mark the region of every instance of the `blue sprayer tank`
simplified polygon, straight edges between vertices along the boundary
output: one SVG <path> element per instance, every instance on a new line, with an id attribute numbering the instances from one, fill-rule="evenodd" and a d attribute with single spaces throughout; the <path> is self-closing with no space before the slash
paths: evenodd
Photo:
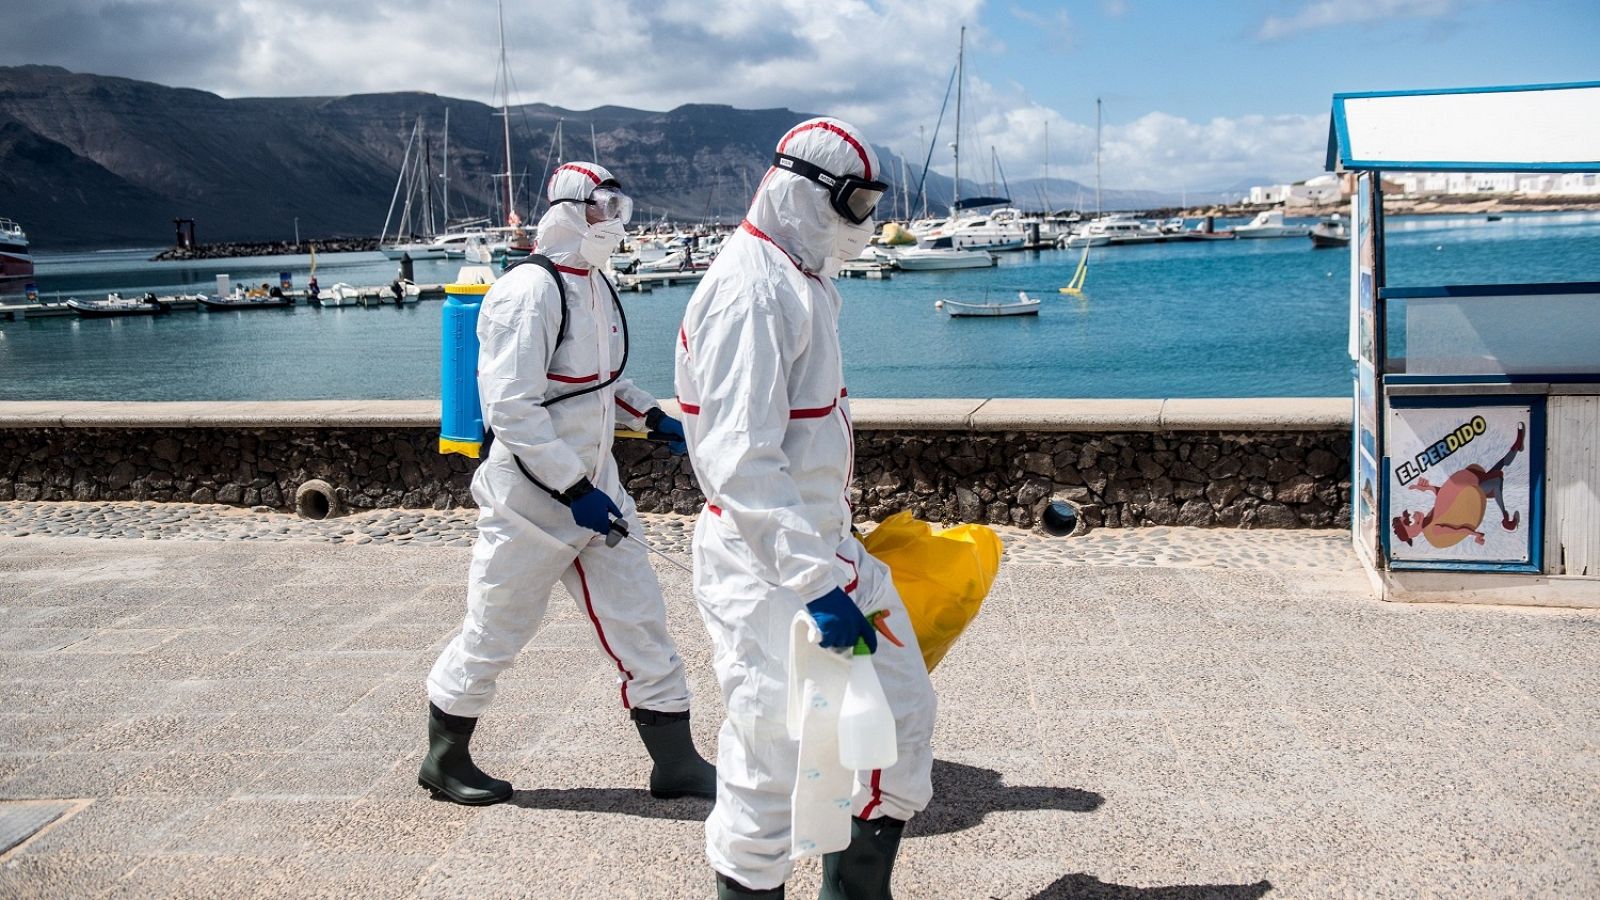
<path id="1" fill-rule="evenodd" d="M 485 283 L 454 283 L 445 285 L 446 298 L 442 312 L 441 379 L 441 424 L 439 448 L 441 454 L 456 453 L 478 459 L 482 451 L 484 431 L 477 381 L 479 345 L 476 333 L 477 318 L 485 295 L 491 286 Z"/>

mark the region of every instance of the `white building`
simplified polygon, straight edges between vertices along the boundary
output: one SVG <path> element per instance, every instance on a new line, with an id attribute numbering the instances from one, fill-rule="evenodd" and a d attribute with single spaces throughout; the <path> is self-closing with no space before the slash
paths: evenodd
<path id="1" fill-rule="evenodd" d="M 1568 195 L 1596 196 L 1600 194 L 1600 174 L 1594 173 L 1567 173 L 1559 176 L 1552 193 Z"/>
<path id="2" fill-rule="evenodd" d="M 1318 205 L 1337 202 L 1341 199 L 1341 182 L 1337 176 L 1330 173 L 1288 185 L 1285 200 L 1286 205 Z"/>
<path id="3" fill-rule="evenodd" d="M 1600 176 L 1592 173 L 1540 174 L 1509 173 L 1420 172 L 1385 174 L 1385 182 L 1399 186 L 1402 197 L 1422 197 L 1438 195 L 1462 196 L 1480 194 L 1517 195 L 1527 197 L 1552 196 L 1600 196 Z"/>
<path id="4" fill-rule="evenodd" d="M 1288 192 L 1289 185 L 1269 185 L 1267 186 L 1253 186 L 1249 191 L 1248 202 L 1253 205 L 1272 205 L 1284 202 Z"/>
<path id="5" fill-rule="evenodd" d="M 1338 202 L 1343 196 L 1343 182 L 1337 175 L 1329 173 L 1290 184 L 1253 186 L 1244 201 L 1252 205 L 1314 205 Z"/>

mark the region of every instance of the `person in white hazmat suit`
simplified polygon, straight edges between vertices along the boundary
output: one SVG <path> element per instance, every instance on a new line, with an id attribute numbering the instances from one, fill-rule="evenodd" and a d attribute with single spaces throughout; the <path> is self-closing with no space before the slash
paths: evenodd
<path id="1" fill-rule="evenodd" d="M 629 712 L 655 764 L 648 784 L 655 797 L 715 797 L 715 769 L 694 749 L 689 726 L 690 699 L 683 663 L 667 630 L 664 601 L 644 548 L 628 540 L 609 547 L 603 538 L 620 519 L 634 536 L 644 533 L 610 452 L 615 426 L 647 427 L 682 453 L 682 426 L 622 374 L 628 352 L 626 323 L 615 290 L 599 269 L 623 237 L 632 204 L 606 169 L 591 163 L 570 163 L 559 167 L 547 186 L 550 208 L 538 224 L 536 252 L 553 262 L 552 271 L 530 261 L 513 266 L 496 281 L 484 298 L 476 329 L 480 343 L 478 383 L 491 449 L 472 480 L 473 495 L 480 507 L 463 625 L 427 676 L 430 748 L 418 774 L 421 785 L 457 803 L 480 805 L 509 799 L 512 785 L 483 773 L 471 760 L 469 744 L 473 729 L 494 695 L 496 679 L 540 628 L 554 583 L 562 581 L 593 626 L 598 647 L 617 668 L 620 705 Z"/>
<path id="2" fill-rule="evenodd" d="M 801 123 L 786 134 L 739 230 L 729 238 L 687 306 L 676 352 L 676 381 L 692 462 L 708 502 L 694 536 L 695 594 L 714 644 L 714 663 L 728 711 L 719 739 L 717 802 L 707 823 L 707 849 L 720 897 L 781 897 L 790 868 L 791 795 L 797 774 L 797 745 L 785 731 L 789 627 L 798 610 L 809 610 L 827 646 L 847 653 L 860 637 L 876 648 L 873 661 L 896 721 L 899 760 L 889 769 L 858 773 L 849 848 L 824 855 L 823 898 L 888 898 L 892 867 L 905 821 L 929 803 L 935 697 L 904 608 L 884 565 L 869 555 L 854 536 L 847 492 L 852 479 L 854 444 L 838 332 L 841 298 L 830 278 L 842 260 L 859 255 L 875 230 L 871 214 L 882 191 L 875 154 L 859 132 L 839 120 L 820 118 Z M 867 615 L 888 610 L 905 647 L 877 641 Z"/>

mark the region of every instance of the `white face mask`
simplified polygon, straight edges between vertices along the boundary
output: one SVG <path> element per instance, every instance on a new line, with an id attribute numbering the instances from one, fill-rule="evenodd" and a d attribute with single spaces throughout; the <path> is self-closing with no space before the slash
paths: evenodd
<path id="1" fill-rule="evenodd" d="M 593 267 L 598 268 L 603 267 L 609 258 L 626 236 L 625 228 L 619 219 L 610 219 L 589 226 L 585 233 L 580 246 L 580 255 Z"/>
<path id="2" fill-rule="evenodd" d="M 859 256 L 869 243 L 876 229 L 876 222 L 870 218 L 859 225 L 846 222 L 839 227 L 836 234 L 833 257 L 838 260 L 848 260 Z"/>

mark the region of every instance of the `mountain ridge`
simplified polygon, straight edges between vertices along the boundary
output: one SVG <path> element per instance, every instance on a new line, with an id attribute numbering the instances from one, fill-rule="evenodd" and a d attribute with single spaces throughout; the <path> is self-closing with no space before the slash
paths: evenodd
<path id="1" fill-rule="evenodd" d="M 225 98 L 203 90 L 35 65 L 0 67 L 0 215 L 22 222 L 40 250 L 153 245 L 171 240 L 173 218 L 193 218 L 201 241 L 282 240 L 292 236 L 297 224 L 302 237 L 373 236 L 383 228 L 413 122 L 424 120 L 437 175 L 445 109 L 450 109 L 450 197 L 453 217 L 501 217 L 503 135 L 497 108 L 413 90 L 320 97 Z M 658 112 L 611 105 L 581 111 L 529 102 L 510 109 L 518 213 L 526 220 L 558 145 L 565 160 L 599 156 L 635 198 L 636 220 L 666 216 L 676 221 L 737 221 L 766 169 L 776 137 L 811 114 L 776 108 L 750 110 L 700 102 Z M 1105 190 L 1102 194 L 1105 209 L 1171 206 L 1178 197 L 1157 192 Z M 951 178 L 930 170 L 926 185 L 930 212 L 941 213 L 952 197 Z M 914 198 L 920 167 L 875 146 L 886 173 L 905 172 Z M 1073 181 L 1051 180 L 1051 205 L 1068 206 L 1067 197 L 1094 193 Z M 1039 208 L 1041 179 L 1027 179 L 1012 187 L 1018 205 Z M 963 178 L 962 196 L 988 193 L 977 183 Z"/>

